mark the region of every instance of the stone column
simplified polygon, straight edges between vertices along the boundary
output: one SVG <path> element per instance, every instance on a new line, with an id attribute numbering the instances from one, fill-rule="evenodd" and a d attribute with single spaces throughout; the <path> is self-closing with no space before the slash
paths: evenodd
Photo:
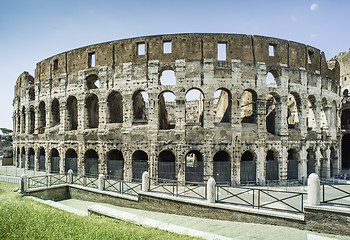
<path id="1" fill-rule="evenodd" d="M 258 183 L 262 184 L 263 182 L 264 184 L 266 179 L 265 174 L 265 170 L 266 172 L 265 165 L 266 161 L 265 150 L 265 141 L 261 141 L 258 146 L 257 155 L 257 173 Z"/>
<path id="2" fill-rule="evenodd" d="M 299 153 L 300 160 L 299 167 L 300 168 L 299 175 L 299 180 L 306 180 L 307 176 L 307 152 L 306 147 L 304 143 L 302 143 L 301 149 Z"/>
<path id="3" fill-rule="evenodd" d="M 279 135 L 288 135 L 288 126 L 287 122 L 288 112 L 288 96 L 283 96 L 281 97 L 280 108 L 280 119 L 279 123 L 280 123 L 278 128 L 279 130 Z"/>
<path id="4" fill-rule="evenodd" d="M 301 109 L 300 111 L 301 115 L 299 116 L 300 126 L 300 132 L 302 137 L 305 138 L 307 135 L 307 120 L 306 122 L 307 117 L 307 113 L 308 99 L 303 97 L 301 97 Z"/>
<path id="5" fill-rule="evenodd" d="M 279 178 L 282 182 L 287 180 L 288 178 L 287 173 L 288 175 L 288 159 L 287 161 L 288 156 L 287 141 L 283 140 L 285 141 L 282 141 L 282 150 L 279 155 L 279 167 L 280 169 L 279 174 Z"/>

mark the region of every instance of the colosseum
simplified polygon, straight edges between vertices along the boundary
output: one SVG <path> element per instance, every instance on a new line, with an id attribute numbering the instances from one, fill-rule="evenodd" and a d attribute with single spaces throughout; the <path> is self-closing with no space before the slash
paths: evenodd
<path id="1" fill-rule="evenodd" d="M 340 115 L 341 103 L 339 79 L 340 74 L 338 61 L 328 66 L 324 53 L 313 47 L 300 43 L 269 37 L 233 34 L 176 34 L 132 38 L 92 45 L 61 53 L 37 63 L 34 77 L 24 71 L 17 79 L 13 107 L 14 142 L 13 147 L 15 166 L 23 168 L 54 173 L 65 173 L 69 168 L 79 175 L 95 176 L 102 173 L 112 178 L 136 182 L 146 170 L 152 178 L 195 182 L 203 182 L 213 176 L 218 183 L 235 185 L 249 183 L 264 184 L 273 182 L 304 181 L 310 173 L 316 172 L 323 178 L 331 178 L 342 170 L 340 139 Z"/>

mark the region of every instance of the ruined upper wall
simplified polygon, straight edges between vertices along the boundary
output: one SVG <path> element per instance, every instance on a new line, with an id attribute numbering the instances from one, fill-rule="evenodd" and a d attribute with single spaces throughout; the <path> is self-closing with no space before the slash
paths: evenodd
<path id="1" fill-rule="evenodd" d="M 292 68 L 304 68 L 308 71 L 313 72 L 317 72 L 335 79 L 335 72 L 328 69 L 324 53 L 317 49 L 307 45 L 275 38 L 259 36 L 232 34 L 202 34 L 193 33 L 189 34 L 182 34 L 149 36 L 126 39 L 93 45 L 76 49 L 53 56 L 38 63 L 35 72 L 35 81 L 41 81 L 50 78 L 57 78 L 62 74 L 71 74 L 89 68 L 89 54 L 95 54 L 95 66 L 120 66 L 124 63 L 132 62 L 134 64 L 144 64 L 152 60 L 158 60 L 163 63 L 174 62 L 178 59 L 183 59 L 187 62 L 195 61 L 202 62 L 206 59 L 217 60 L 217 49 L 218 43 L 226 43 L 226 62 L 230 62 L 234 59 L 239 60 L 243 63 L 254 64 L 258 62 L 265 62 L 268 70 L 272 69 L 283 64 Z M 172 54 L 163 54 L 163 42 L 171 42 L 172 48 Z M 138 55 L 138 44 L 145 44 L 145 55 Z M 273 46 L 274 50 L 273 56 L 269 56 L 269 46 Z"/>

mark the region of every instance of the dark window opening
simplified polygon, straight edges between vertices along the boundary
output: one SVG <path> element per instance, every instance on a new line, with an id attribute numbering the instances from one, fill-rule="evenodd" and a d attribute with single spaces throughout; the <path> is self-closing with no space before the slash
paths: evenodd
<path id="1" fill-rule="evenodd" d="M 158 181 L 161 182 L 166 182 L 169 180 L 175 180 L 176 178 L 175 173 L 176 175 L 175 164 L 175 156 L 171 151 L 167 150 L 164 151 L 163 151 L 159 154 L 158 163 Z"/>
<path id="2" fill-rule="evenodd" d="M 68 126 L 68 130 L 77 130 L 78 122 L 78 113 L 77 104 L 77 100 L 75 97 L 71 96 L 70 96 L 67 101 L 67 112 Z"/>
<path id="3" fill-rule="evenodd" d="M 171 85 L 175 86 L 176 84 L 176 79 L 175 72 L 172 70 L 166 70 L 161 73 L 160 82 L 161 85 Z"/>
<path id="4" fill-rule="evenodd" d="M 29 126 L 29 134 L 33 134 L 35 129 L 35 113 L 34 108 L 35 107 L 31 106 L 29 112 L 29 121 L 30 119 Z"/>
<path id="5" fill-rule="evenodd" d="M 58 59 L 55 59 L 53 63 L 53 71 L 59 70 L 58 69 Z"/>
<path id="6" fill-rule="evenodd" d="M 298 167 L 299 169 L 298 162 L 299 158 L 297 154 L 294 150 L 290 149 L 289 151 L 288 149 L 288 156 L 287 173 L 287 179 L 290 180 L 297 180 L 298 178 Z"/>
<path id="7" fill-rule="evenodd" d="M 85 105 L 87 112 L 87 127 L 90 128 L 98 128 L 99 122 L 99 105 L 98 98 L 97 96 L 93 94 L 94 95 L 90 95 L 86 98 Z"/>
<path id="8" fill-rule="evenodd" d="M 350 134 L 345 134 L 342 139 L 342 169 L 345 170 L 349 170 L 350 168 Z"/>
<path id="9" fill-rule="evenodd" d="M 28 153 L 29 155 L 29 170 L 34 170 L 35 166 L 35 159 L 34 161 L 35 157 L 34 149 L 32 148 L 30 148 Z"/>
<path id="10" fill-rule="evenodd" d="M 66 173 L 70 170 L 72 170 L 75 175 L 77 174 L 77 155 L 76 151 L 72 149 L 68 149 L 66 152 L 65 157 L 65 173 Z"/>
<path id="11" fill-rule="evenodd" d="M 42 100 L 42 102 L 40 102 L 39 107 L 39 134 L 43 134 L 45 132 L 46 122 L 46 113 L 45 104 Z"/>
<path id="12" fill-rule="evenodd" d="M 52 101 L 51 110 L 51 114 L 52 120 L 51 122 L 52 126 L 55 126 L 59 124 L 60 122 L 60 111 L 59 102 L 56 98 Z"/>
<path id="13" fill-rule="evenodd" d="M 279 165 L 277 157 L 276 157 L 274 152 L 270 150 L 267 154 L 266 157 L 266 180 L 269 181 L 279 180 Z"/>
<path id="14" fill-rule="evenodd" d="M 22 112 L 22 120 L 23 118 L 22 122 L 23 120 L 22 129 L 22 133 L 25 133 L 26 131 L 26 111 L 24 106 L 23 105 Z"/>
<path id="15" fill-rule="evenodd" d="M 244 152 L 241 158 L 240 175 L 240 180 L 241 184 L 255 184 L 256 182 L 256 163 L 255 161 L 252 153 L 248 151 Z"/>
<path id="16" fill-rule="evenodd" d="M 121 94 L 117 92 L 113 91 L 108 97 L 107 101 L 108 105 L 109 121 L 109 123 L 122 123 L 123 121 L 123 102 Z"/>
<path id="17" fill-rule="evenodd" d="M 231 162 L 230 157 L 228 153 L 224 151 L 219 151 L 214 155 L 213 162 L 213 172 L 214 178 L 217 184 L 231 185 Z"/>
<path id="18" fill-rule="evenodd" d="M 148 171 L 148 154 L 141 150 L 137 150 L 137 151 L 133 153 L 132 158 L 132 177 L 133 181 L 141 181 L 143 172 Z"/>
<path id="19" fill-rule="evenodd" d="M 86 83 L 87 89 L 98 89 L 100 86 L 100 82 L 97 75 L 93 74 L 89 76 L 86 79 Z"/>
<path id="20" fill-rule="evenodd" d="M 122 152 L 117 150 L 113 150 L 107 153 L 107 175 L 110 177 L 108 178 L 119 180 L 123 180 L 124 170 L 124 160 Z"/>
<path id="21" fill-rule="evenodd" d="M 307 152 L 308 152 L 307 155 L 307 175 L 308 177 L 311 173 L 315 173 L 315 159 L 316 159 L 314 151 L 312 149 L 308 149 Z"/>
<path id="22" fill-rule="evenodd" d="M 31 87 L 29 90 L 29 99 L 30 101 L 34 101 L 35 99 L 35 91 L 34 87 Z"/>
<path id="23" fill-rule="evenodd" d="M 85 163 L 85 175 L 91 177 L 98 177 L 98 162 L 99 158 L 97 152 L 94 150 L 90 150 L 87 150 L 84 157 Z"/>
<path id="24" fill-rule="evenodd" d="M 59 165 L 60 159 L 59 154 L 57 150 L 58 149 L 52 149 L 51 152 L 51 171 L 49 172 L 54 173 L 59 173 Z"/>
<path id="25" fill-rule="evenodd" d="M 26 154 L 25 149 L 23 146 L 22 148 L 21 163 L 21 168 L 25 168 L 26 162 Z"/>
<path id="26" fill-rule="evenodd" d="M 313 56 L 314 52 L 310 50 L 309 49 L 308 53 L 307 57 L 308 55 L 307 61 L 308 59 L 308 64 L 312 64 L 313 62 Z"/>
<path id="27" fill-rule="evenodd" d="M 45 165 L 46 160 L 45 156 L 45 152 L 44 148 L 40 148 L 39 153 L 39 171 L 46 171 L 46 165 L 45 167 L 46 163 Z"/>

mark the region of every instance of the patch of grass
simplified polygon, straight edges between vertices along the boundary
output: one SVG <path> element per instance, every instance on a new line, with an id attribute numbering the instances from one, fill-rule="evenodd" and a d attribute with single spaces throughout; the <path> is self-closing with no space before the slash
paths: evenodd
<path id="1" fill-rule="evenodd" d="M 18 185 L 0 182 L 0 239 L 199 239 L 194 237 L 180 235 L 157 229 L 144 227 L 129 223 L 99 216 L 80 216 L 69 213 L 63 211 L 31 200 L 20 196 L 12 190 Z"/>

